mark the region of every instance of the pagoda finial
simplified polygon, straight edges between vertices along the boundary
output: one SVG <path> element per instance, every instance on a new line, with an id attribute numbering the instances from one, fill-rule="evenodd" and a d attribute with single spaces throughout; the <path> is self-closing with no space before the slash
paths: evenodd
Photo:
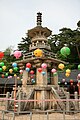
<path id="1" fill-rule="evenodd" d="M 38 12 L 37 15 L 37 26 L 41 26 L 42 20 L 42 13 Z"/>

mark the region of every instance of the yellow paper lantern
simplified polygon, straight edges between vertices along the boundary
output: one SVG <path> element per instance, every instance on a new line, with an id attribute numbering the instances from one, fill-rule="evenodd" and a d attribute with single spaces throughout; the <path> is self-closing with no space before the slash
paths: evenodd
<path id="1" fill-rule="evenodd" d="M 37 49 L 34 51 L 34 55 L 37 57 L 42 57 L 43 53 L 43 51 L 39 49 Z"/>
<path id="2" fill-rule="evenodd" d="M 9 72 L 12 73 L 13 71 L 13 69 L 9 69 Z"/>
<path id="3" fill-rule="evenodd" d="M 6 69 L 6 66 L 2 66 L 2 68 L 5 72 Z"/>
<path id="4" fill-rule="evenodd" d="M 59 69 L 63 70 L 64 68 L 64 64 L 60 63 L 58 66 Z"/>
<path id="5" fill-rule="evenodd" d="M 14 74 L 14 78 L 15 77 L 18 75 Z"/>
<path id="6" fill-rule="evenodd" d="M 65 73 L 65 76 L 68 77 L 71 75 L 69 73 Z"/>
<path id="7" fill-rule="evenodd" d="M 70 71 L 72 70 L 68 69 L 67 68 L 66 73 L 70 73 L 69 74 L 72 72 Z"/>

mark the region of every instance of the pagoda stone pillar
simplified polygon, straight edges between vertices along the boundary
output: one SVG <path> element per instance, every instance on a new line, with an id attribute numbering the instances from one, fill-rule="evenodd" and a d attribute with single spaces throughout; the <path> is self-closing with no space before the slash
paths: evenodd
<path id="1" fill-rule="evenodd" d="M 44 85 L 42 86 L 47 85 L 47 74 L 47 69 L 44 69 L 44 73 L 45 71 L 46 73 L 45 75 L 42 75 L 42 73 L 38 71 L 38 67 L 36 70 L 36 84 L 39 85 Z"/>
<path id="2" fill-rule="evenodd" d="M 25 69 L 23 72 L 23 75 L 22 86 L 23 91 L 26 92 L 26 86 L 28 78 L 28 73 Z"/>
<path id="3" fill-rule="evenodd" d="M 58 73 L 55 77 L 54 75 L 54 85 L 58 85 Z"/>

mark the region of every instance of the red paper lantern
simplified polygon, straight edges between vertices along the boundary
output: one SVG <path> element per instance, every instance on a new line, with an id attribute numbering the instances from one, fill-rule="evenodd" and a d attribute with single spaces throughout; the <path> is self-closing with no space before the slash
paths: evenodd
<path id="1" fill-rule="evenodd" d="M 38 68 L 38 71 L 41 72 L 42 72 L 42 68 Z"/>
<path id="2" fill-rule="evenodd" d="M 2 74 L 1 77 L 4 78 L 4 74 Z"/>
<path id="3" fill-rule="evenodd" d="M 34 78 L 34 75 L 31 75 L 30 78 Z"/>
<path id="4" fill-rule="evenodd" d="M 31 69 L 30 74 L 34 74 L 34 71 L 32 70 Z"/>
<path id="5" fill-rule="evenodd" d="M 71 78 L 70 81 L 70 83 L 73 83 L 74 82 Z"/>
<path id="6" fill-rule="evenodd" d="M 31 64 L 29 62 L 28 64 L 27 62 L 26 67 L 31 68 Z"/>
<path id="7" fill-rule="evenodd" d="M 0 58 L 1 60 L 4 56 L 4 53 L 2 52 L 0 52 Z"/>

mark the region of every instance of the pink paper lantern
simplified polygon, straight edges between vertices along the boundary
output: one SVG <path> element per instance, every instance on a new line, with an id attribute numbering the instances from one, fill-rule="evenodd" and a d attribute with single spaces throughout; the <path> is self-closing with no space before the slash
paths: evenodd
<path id="1" fill-rule="evenodd" d="M 77 77 L 78 80 L 80 80 L 80 72 Z"/>
<path id="2" fill-rule="evenodd" d="M 45 63 L 44 63 L 40 66 L 43 68 L 47 68 L 47 64 Z"/>
<path id="3" fill-rule="evenodd" d="M 14 56 L 16 57 L 17 60 L 20 56 L 21 58 L 21 51 L 18 51 L 18 50 L 14 52 Z"/>
<path id="4" fill-rule="evenodd" d="M 55 71 L 57 70 L 53 68 L 51 71 L 53 73 L 57 72 Z"/>
<path id="5" fill-rule="evenodd" d="M 67 80 L 63 79 L 62 78 L 62 82 L 65 82 Z"/>

